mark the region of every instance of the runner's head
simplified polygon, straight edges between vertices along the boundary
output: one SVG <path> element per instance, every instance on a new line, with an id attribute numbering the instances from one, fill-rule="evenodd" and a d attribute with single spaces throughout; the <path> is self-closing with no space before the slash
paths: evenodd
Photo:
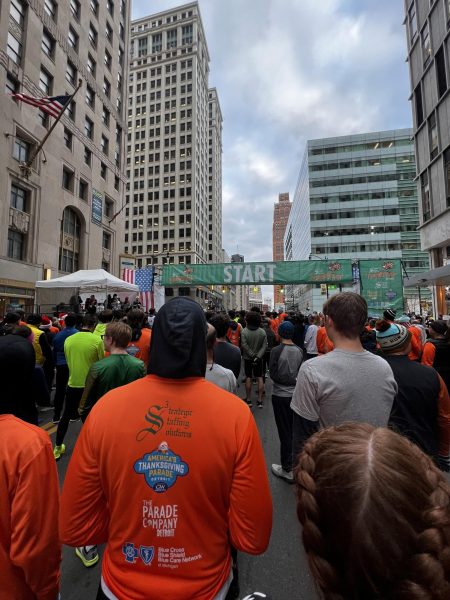
<path id="1" fill-rule="evenodd" d="M 408 354 L 411 350 L 411 333 L 406 327 L 398 323 L 394 323 L 381 319 L 376 322 L 376 333 L 377 341 L 384 354 Z"/>
<path id="2" fill-rule="evenodd" d="M 360 334 L 363 330 L 368 316 L 368 310 L 366 300 L 361 296 L 352 292 L 343 292 L 332 296 L 323 306 L 323 312 L 328 335 L 333 342 L 336 334 L 348 339 L 353 340 L 359 339 Z"/>
<path id="3" fill-rule="evenodd" d="M 95 328 L 97 324 L 97 319 L 95 315 L 87 314 L 83 317 L 82 325 L 82 329 L 84 330 L 93 331 Z"/>
<path id="4" fill-rule="evenodd" d="M 436 320 L 431 322 L 429 326 L 429 331 L 431 339 L 442 338 L 446 340 L 446 341 L 450 341 L 450 330 L 448 326 L 446 321 L 442 320 Z"/>
<path id="5" fill-rule="evenodd" d="M 450 520 L 450 489 L 444 477 L 427 456 L 405 438 L 388 429 L 376 428 L 367 424 L 349 423 L 322 431 L 309 438 L 299 459 L 295 474 L 298 490 L 298 516 L 303 528 L 303 541 L 312 573 L 325 598 L 363 598 L 367 600 L 386 598 L 404 598 L 410 600 L 450 598 L 450 537 L 448 524 Z"/>
<path id="6" fill-rule="evenodd" d="M 98 320 L 102 323 L 109 323 L 112 321 L 113 317 L 113 311 L 110 309 L 105 309 L 98 314 Z"/>
<path id="7" fill-rule="evenodd" d="M 148 368 L 148 373 L 170 379 L 180 379 L 188 377 L 204 377 L 206 369 L 206 344 L 207 324 L 205 315 L 200 305 L 190 298 L 181 296 L 173 298 L 158 311 L 153 325 Z"/>
<path id="8" fill-rule="evenodd" d="M 40 314 L 33 313 L 35 314 L 32 314 L 28 315 L 27 319 L 27 323 L 34 326 L 39 326 L 41 323 L 42 319 Z"/>
<path id="9" fill-rule="evenodd" d="M 70 327 L 71 328 L 76 326 L 77 322 L 77 315 L 73 313 L 70 313 L 66 315 L 64 321 L 66 327 Z"/>
<path id="10" fill-rule="evenodd" d="M 118 349 L 125 350 L 130 342 L 131 341 L 132 331 L 129 325 L 123 322 L 115 322 L 113 323 L 109 323 L 106 327 L 104 337 L 104 346 L 106 351 L 109 352 L 113 349 Z"/>
<path id="11" fill-rule="evenodd" d="M 217 334 L 217 338 L 220 339 L 225 338 L 230 324 L 230 321 L 227 315 L 223 313 L 218 314 L 213 316 L 210 322 L 214 328 Z"/>

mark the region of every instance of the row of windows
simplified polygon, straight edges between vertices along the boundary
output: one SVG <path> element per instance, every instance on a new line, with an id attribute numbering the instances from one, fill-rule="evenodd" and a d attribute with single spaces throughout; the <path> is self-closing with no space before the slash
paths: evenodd
<path id="1" fill-rule="evenodd" d="M 321 204 L 343 202 L 360 201 L 377 200 L 391 198 L 408 198 L 416 195 L 416 188 L 415 185 L 409 189 L 399 190 L 374 191 L 361 193 L 350 193 L 311 197 L 310 200 L 310 204 Z"/>
<path id="2" fill-rule="evenodd" d="M 371 142 L 348 145 L 338 145 L 323 147 L 310 147 L 307 153 L 311 156 L 333 154 L 356 152 L 362 151 L 377 150 L 381 148 L 393 148 L 398 147 L 411 146 L 411 139 L 403 138 L 384 141 Z"/>
<path id="3" fill-rule="evenodd" d="M 370 235 L 390 233 L 396 233 L 400 232 L 400 225 L 390 225 L 388 226 L 382 225 L 371 226 L 346 228 L 342 229 L 332 229 L 328 231 L 318 230 L 312 230 L 311 235 L 313 237 L 329 237 L 359 235 Z"/>
<path id="4" fill-rule="evenodd" d="M 335 186 L 346 185 L 365 184 L 379 182 L 413 180 L 415 174 L 407 172 L 403 172 L 405 173 L 372 175 L 348 177 L 335 177 L 323 180 L 310 181 L 310 188 L 326 187 Z"/>
<path id="5" fill-rule="evenodd" d="M 371 242 L 369 243 L 363 243 L 345 244 L 337 246 L 312 246 L 312 254 L 321 254 L 325 255 L 329 254 L 346 253 L 353 253 L 356 257 L 359 252 L 389 251 L 400 251 L 403 245 L 399 242 Z"/>
<path id="6" fill-rule="evenodd" d="M 398 214 L 398 208 L 394 207 L 395 208 L 373 209 L 362 209 L 358 210 L 325 212 L 315 213 L 311 214 L 311 221 L 329 220 L 351 218 L 361 218 L 381 216 L 389 216 Z"/>
<path id="7" fill-rule="evenodd" d="M 178 210 L 182 211 L 185 210 L 191 210 L 191 200 L 182 201 L 178 201 Z M 169 203 L 164 203 L 162 206 L 162 212 L 166 213 L 175 211 L 175 202 L 171 202 Z M 150 214 L 155 213 L 155 214 L 159 213 L 159 203 L 153 206 L 149 204 L 147 207 L 147 212 Z M 143 214 L 143 206 L 140 206 L 137 214 L 134 212 L 136 207 L 133 208 L 133 214 L 134 216 L 138 214 L 141 215 Z M 143 225 L 143 222 L 133 221 L 133 228 Z M 128 217 L 130 216 L 129 208 L 126 208 L 125 216 Z M 155 196 L 155 200 L 159 200 L 159 192 L 156 198 L 157 192 L 154 192 Z M 143 194 L 139 194 L 141 202 L 143 199 Z M 128 204 L 129 198 L 127 195 L 126 201 Z M 149 199 L 153 192 L 149 192 Z M 128 222 L 126 222 L 126 226 L 128 229 Z M 136 193 L 134 196 L 136 202 Z"/>
<path id="8" fill-rule="evenodd" d="M 159 19 L 151 22 L 148 21 L 144 23 L 131 28 L 132 33 L 143 31 L 152 27 L 153 28 L 163 25 L 163 19 Z M 167 16 L 165 20 L 166 25 L 167 24 L 172 22 L 176 22 L 179 18 L 184 19 L 193 17 L 193 11 L 189 10 L 179 14 L 175 14 Z"/>
<path id="9" fill-rule="evenodd" d="M 435 206 L 432 200 L 432 191 L 429 179 L 428 171 L 425 171 L 421 176 L 421 188 L 422 210 L 423 221 L 425 222 L 431 219 L 435 214 Z M 442 167 L 444 172 L 444 176 L 446 200 L 446 208 L 450 208 L 450 148 L 447 148 L 442 155 Z"/>
<path id="10" fill-rule="evenodd" d="M 311 164 L 309 167 L 309 172 L 343 169 L 367 167 L 379 166 L 395 164 L 402 165 L 414 162 L 414 155 L 404 155 L 400 156 L 376 157 L 368 159 L 362 159 L 350 160 L 335 162 L 326 162 L 319 164 Z"/>

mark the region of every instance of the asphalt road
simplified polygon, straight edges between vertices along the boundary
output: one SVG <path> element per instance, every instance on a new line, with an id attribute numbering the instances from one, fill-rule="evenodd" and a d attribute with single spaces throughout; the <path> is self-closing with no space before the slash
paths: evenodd
<path id="1" fill-rule="evenodd" d="M 239 553 L 239 567 L 241 598 L 253 592 L 258 591 L 266 593 L 271 600 L 318 600 L 300 541 L 300 527 L 296 517 L 294 486 L 286 483 L 271 474 L 270 467 L 273 462 L 279 462 L 279 445 L 270 398 L 271 385 L 269 380 L 266 384 L 266 399 L 263 409 L 252 408 L 260 432 L 265 454 L 268 474 L 272 492 L 274 511 L 273 529 L 269 548 L 264 554 L 256 557 Z M 75 555 L 73 548 L 63 547 L 61 594 L 61 600 L 95 600 L 101 574 L 101 560 L 94 568 L 86 569 Z M 75 442 L 81 428 L 81 422 L 71 423 L 65 440 L 66 455 L 57 463 L 61 486 L 63 483 L 66 470 Z M 41 413 L 42 421 L 41 425 L 48 429 L 53 443 L 55 436 L 49 422 L 52 412 Z M 240 397 L 244 391 L 242 381 L 240 387 Z M 160 597 L 164 598 L 163 590 Z"/>

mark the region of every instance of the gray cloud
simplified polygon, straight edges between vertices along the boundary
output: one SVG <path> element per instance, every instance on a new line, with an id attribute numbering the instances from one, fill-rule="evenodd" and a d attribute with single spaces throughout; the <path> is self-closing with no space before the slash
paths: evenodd
<path id="1" fill-rule="evenodd" d="M 270 260 L 273 256 L 271 243 L 273 207 L 279 192 L 290 191 L 292 198 L 306 139 L 410 126 L 409 87 L 402 3 L 389 0 L 322 0 L 202 0 L 200 7 L 211 57 L 210 85 L 217 86 L 224 118 L 223 191 L 223 244 L 228 253 L 240 252 L 249 260 Z M 181 4 L 171 0 L 133 0 L 133 18 L 145 16 L 149 9 L 155 13 Z"/>

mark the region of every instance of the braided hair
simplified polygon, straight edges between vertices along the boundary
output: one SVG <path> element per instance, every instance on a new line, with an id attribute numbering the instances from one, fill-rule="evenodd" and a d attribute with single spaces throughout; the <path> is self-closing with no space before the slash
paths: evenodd
<path id="1" fill-rule="evenodd" d="M 367 424 L 349 423 L 319 432 L 309 439 L 299 457 L 295 472 L 298 496 L 297 514 L 303 527 L 303 542 L 313 576 L 325 600 L 442 600 L 450 598 L 450 488 L 441 473 L 427 456 L 405 438 L 387 429 L 377 428 Z"/>

